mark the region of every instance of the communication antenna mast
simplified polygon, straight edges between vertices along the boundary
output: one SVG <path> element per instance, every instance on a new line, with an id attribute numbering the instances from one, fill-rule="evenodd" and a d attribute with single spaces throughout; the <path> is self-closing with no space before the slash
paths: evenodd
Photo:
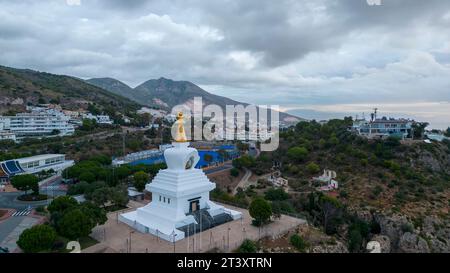
<path id="1" fill-rule="evenodd" d="M 374 108 L 374 117 L 375 121 L 377 118 L 377 114 L 378 108 Z"/>

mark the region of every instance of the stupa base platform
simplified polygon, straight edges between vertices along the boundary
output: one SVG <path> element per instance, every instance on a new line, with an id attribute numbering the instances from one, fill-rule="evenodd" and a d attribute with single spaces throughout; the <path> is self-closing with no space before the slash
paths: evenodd
<path id="1" fill-rule="evenodd" d="M 139 217 L 138 210 L 129 212 L 119 215 L 119 221 L 126 224 L 139 232 L 146 234 L 151 234 L 164 240 L 171 242 L 176 242 L 192 235 L 229 222 L 243 218 L 242 217 L 242 213 L 216 204 L 214 202 L 208 201 L 209 208 L 200 210 L 187 214 L 185 218 L 181 221 L 173 222 L 167 221 L 161 221 L 160 217 L 155 214 L 154 217 Z"/>

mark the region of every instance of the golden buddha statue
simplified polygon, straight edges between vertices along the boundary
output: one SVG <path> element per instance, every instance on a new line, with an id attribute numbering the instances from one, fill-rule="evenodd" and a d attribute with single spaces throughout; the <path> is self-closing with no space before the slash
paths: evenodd
<path id="1" fill-rule="evenodd" d="M 185 133 L 184 124 L 184 116 L 182 112 L 179 112 L 177 115 L 176 120 L 177 118 L 177 122 L 176 122 L 178 127 L 177 129 L 177 133 L 175 138 L 175 142 L 187 142 L 187 138 Z"/>

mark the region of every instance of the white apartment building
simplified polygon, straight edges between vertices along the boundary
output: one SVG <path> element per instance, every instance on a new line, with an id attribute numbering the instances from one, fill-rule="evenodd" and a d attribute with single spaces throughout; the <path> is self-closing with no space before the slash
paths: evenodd
<path id="1" fill-rule="evenodd" d="M 69 124 L 69 117 L 56 110 L 48 109 L 49 110 L 38 111 L 34 111 L 31 113 L 20 113 L 15 116 L 4 116 L 0 118 L 0 123 L 3 123 L 3 129 L 15 134 L 17 138 L 32 137 L 39 137 L 53 135 L 57 135 L 64 136 L 71 135 L 75 132 L 73 125 Z"/>
<path id="2" fill-rule="evenodd" d="M 0 129 L 4 131 L 4 135 L 10 138 L 13 138 L 12 133 L 16 139 L 28 137 L 40 137 L 52 135 L 58 135 L 62 136 L 71 135 L 74 133 L 74 129 L 73 125 L 69 124 L 70 117 L 66 116 L 58 110 L 40 107 L 27 107 L 27 110 L 31 110 L 31 113 L 20 113 L 13 116 L 0 116 Z"/>
<path id="3" fill-rule="evenodd" d="M 15 142 L 16 142 L 16 137 L 15 133 L 13 133 L 9 131 L 1 131 L 0 129 L 0 141 L 7 140 L 11 140 Z"/>
<path id="4" fill-rule="evenodd" d="M 16 141 L 16 137 L 15 133 L 5 130 L 5 127 L 8 126 L 9 126 L 9 120 L 5 119 L 4 118 L 0 116 L 0 141 L 5 140 L 9 140 Z M 8 125 L 5 124 L 8 122 Z"/>

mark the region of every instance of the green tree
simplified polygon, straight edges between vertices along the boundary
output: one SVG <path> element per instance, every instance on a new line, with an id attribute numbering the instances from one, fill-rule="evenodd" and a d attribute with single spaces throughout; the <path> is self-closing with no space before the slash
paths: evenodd
<path id="1" fill-rule="evenodd" d="M 58 233 L 67 238 L 71 240 L 75 240 L 89 235 L 93 227 L 95 227 L 91 218 L 80 209 L 76 208 L 78 209 L 73 209 L 65 213 L 61 219 L 58 224 Z"/>
<path id="2" fill-rule="evenodd" d="M 269 189 L 265 194 L 265 199 L 273 201 L 281 201 L 289 199 L 289 194 L 284 191 L 283 189 L 279 188 L 276 189 L 272 188 L 273 189 Z"/>
<path id="3" fill-rule="evenodd" d="M 450 137 L 450 127 L 448 127 L 444 134 L 445 134 L 446 137 Z"/>
<path id="4" fill-rule="evenodd" d="M 97 123 L 96 120 L 92 119 L 83 119 L 82 124 L 83 125 L 79 127 L 80 130 L 85 131 L 92 131 L 97 127 Z"/>
<path id="5" fill-rule="evenodd" d="M 239 169 L 235 168 L 232 168 L 230 171 L 230 175 L 234 177 L 238 177 L 240 172 L 239 173 Z"/>
<path id="6" fill-rule="evenodd" d="M 81 181 L 84 181 L 90 183 L 94 182 L 96 180 L 96 176 L 91 172 L 90 171 L 86 171 L 82 173 L 81 173 L 79 177 L 80 182 Z"/>
<path id="7" fill-rule="evenodd" d="M 109 156 L 103 155 L 96 155 L 98 156 L 94 156 L 90 158 L 90 161 L 95 161 L 103 165 L 111 165 L 112 161 L 112 160 Z"/>
<path id="8" fill-rule="evenodd" d="M 335 136 L 337 135 L 333 134 L 332 135 L 328 141 L 329 145 L 331 146 L 335 146 L 339 144 L 339 139 Z"/>
<path id="9" fill-rule="evenodd" d="M 309 152 L 308 151 L 306 148 L 302 147 L 293 147 L 288 150 L 287 154 L 289 158 L 298 162 L 304 161 L 307 157 Z"/>
<path id="10" fill-rule="evenodd" d="M 67 196 L 59 196 L 52 201 L 47 208 L 47 209 L 50 213 L 54 213 L 58 212 L 61 213 L 69 209 L 76 207 L 78 203 L 73 197 Z"/>
<path id="11" fill-rule="evenodd" d="M 126 178 L 131 175 L 131 171 L 129 167 L 125 166 L 121 166 L 116 169 L 115 168 L 115 173 L 118 179 L 121 180 Z"/>
<path id="12" fill-rule="evenodd" d="M 77 195 L 86 193 L 90 187 L 90 185 L 89 183 L 85 181 L 82 181 L 76 184 L 70 185 L 67 194 L 70 195 Z"/>
<path id="13" fill-rule="evenodd" d="M 278 219 L 280 219 L 281 218 L 282 210 L 280 202 L 272 202 L 271 207 L 272 205 L 272 212 L 273 218 Z"/>
<path id="14" fill-rule="evenodd" d="M 233 161 L 233 167 L 240 169 L 243 168 L 250 168 L 254 166 L 255 164 L 255 159 L 252 157 L 248 155 L 245 155 L 241 157 L 234 160 Z"/>
<path id="15" fill-rule="evenodd" d="M 78 206 L 78 202 L 72 197 L 68 196 L 60 196 L 55 199 L 51 202 L 47 208 L 47 209 L 50 213 L 50 220 L 53 226 L 57 228 L 60 220 L 63 217 L 64 213 Z"/>
<path id="16" fill-rule="evenodd" d="M 337 227 L 337 223 L 341 220 L 342 210 L 342 205 L 336 198 L 326 195 L 321 195 L 319 201 L 322 217 L 324 229 L 327 234 L 331 234 L 336 232 Z"/>
<path id="17" fill-rule="evenodd" d="M 35 253 L 45 251 L 51 249 L 56 239 L 57 235 L 55 231 L 51 226 L 47 225 L 37 225 L 25 230 L 24 230 L 17 241 L 17 245 L 26 253 Z"/>
<path id="18" fill-rule="evenodd" d="M 92 203 L 90 202 L 85 202 L 79 206 L 81 211 L 90 218 L 92 226 L 101 225 L 105 223 L 106 223 L 107 219 L 106 213 L 104 209 L 100 208 Z"/>
<path id="19" fill-rule="evenodd" d="M 101 187 L 103 188 L 98 188 L 94 190 L 90 193 L 86 195 L 85 194 L 86 198 L 87 199 L 91 201 L 95 204 L 101 207 L 105 207 L 105 204 L 110 200 L 111 190 L 109 187 Z"/>
<path id="20" fill-rule="evenodd" d="M 133 176 L 133 186 L 140 192 L 141 192 L 145 189 L 145 185 L 148 183 L 149 179 L 149 175 L 143 171 L 138 171 L 140 172 L 136 172 Z"/>
<path id="21" fill-rule="evenodd" d="M 38 178 L 34 175 L 28 174 L 24 174 L 26 175 L 21 175 L 15 176 L 11 178 L 11 183 L 13 187 L 21 191 L 25 191 L 26 194 L 29 190 L 32 190 L 34 195 L 39 193 L 39 191 Z"/>
<path id="22" fill-rule="evenodd" d="M 427 126 L 428 128 L 429 123 L 425 122 L 415 122 L 412 126 L 413 133 L 413 137 L 416 139 L 422 139 L 424 136 L 425 130 Z"/>
<path id="23" fill-rule="evenodd" d="M 317 174 L 320 170 L 320 168 L 316 163 L 313 162 L 309 163 L 306 167 L 307 171 L 311 174 Z"/>
<path id="24" fill-rule="evenodd" d="M 128 197 L 128 192 L 126 187 L 118 186 L 116 187 L 111 189 L 110 194 L 110 200 L 113 205 L 119 207 L 125 207 L 127 204 L 129 200 Z"/>
<path id="25" fill-rule="evenodd" d="M 271 204 L 264 199 L 259 197 L 253 200 L 250 205 L 249 210 L 250 216 L 255 219 L 255 225 L 260 226 L 268 222 L 268 221 L 272 215 L 272 211 Z"/>

